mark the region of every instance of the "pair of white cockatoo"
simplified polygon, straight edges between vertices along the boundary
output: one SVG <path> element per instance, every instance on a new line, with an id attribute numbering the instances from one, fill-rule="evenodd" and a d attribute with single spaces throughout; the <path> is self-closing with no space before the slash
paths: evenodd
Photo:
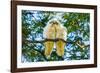
<path id="1" fill-rule="evenodd" d="M 49 21 L 44 29 L 43 33 L 43 37 L 47 39 L 58 39 L 56 38 L 61 39 L 62 39 L 66 41 L 67 37 L 67 31 L 66 27 L 65 27 L 56 19 L 53 19 L 49 20 Z M 64 41 L 60 40 L 56 42 L 51 41 L 47 41 L 44 43 L 45 47 L 45 55 L 46 57 L 50 57 L 51 54 L 54 47 L 56 47 L 56 52 L 58 56 L 63 56 L 64 54 L 64 48 L 66 44 Z"/>

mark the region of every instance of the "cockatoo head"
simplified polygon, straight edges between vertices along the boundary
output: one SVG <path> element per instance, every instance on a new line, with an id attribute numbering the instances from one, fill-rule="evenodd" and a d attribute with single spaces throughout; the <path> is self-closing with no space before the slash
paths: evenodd
<path id="1" fill-rule="evenodd" d="M 50 22 L 46 23 L 51 26 L 57 26 L 55 25 L 60 26 L 61 23 L 60 23 L 58 19 L 54 18 L 48 21 Z"/>

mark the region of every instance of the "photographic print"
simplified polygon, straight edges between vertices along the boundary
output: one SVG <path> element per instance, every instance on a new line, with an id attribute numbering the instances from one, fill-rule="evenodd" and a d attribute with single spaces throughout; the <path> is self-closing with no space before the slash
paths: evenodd
<path id="1" fill-rule="evenodd" d="M 15 7 L 12 7 L 12 12 L 15 17 L 12 16 L 12 37 L 15 37 L 11 39 L 16 41 L 12 41 L 12 48 L 12 55 L 16 55 L 14 56 L 16 57 L 12 56 L 12 61 L 15 65 L 12 65 L 13 68 L 12 71 L 35 71 L 60 69 L 79 68 L 96 67 L 96 55 L 97 53 L 96 48 L 97 44 L 96 43 L 97 37 L 96 27 L 97 29 L 96 14 L 96 6 L 81 5 L 59 4 L 51 3 L 33 2 L 15 1 L 11 4 Z M 14 47 L 15 47 L 16 50 L 14 50 Z M 15 46 L 13 46 L 13 45 L 17 45 Z"/>
<path id="2" fill-rule="evenodd" d="M 23 38 L 22 47 L 22 53 L 21 58 L 22 56 L 22 62 L 38 62 L 43 61 L 41 62 L 52 61 L 58 61 L 75 60 L 79 60 L 90 59 L 90 26 L 90 14 L 88 13 L 84 13 L 68 12 L 64 12 L 46 11 L 42 11 L 26 10 L 22 10 L 22 20 L 22 40 Z M 59 39 L 56 41 L 45 41 L 45 38 L 46 39 Z M 38 39 L 38 42 L 34 42 L 37 41 Z M 44 41 L 42 41 L 43 39 Z"/>

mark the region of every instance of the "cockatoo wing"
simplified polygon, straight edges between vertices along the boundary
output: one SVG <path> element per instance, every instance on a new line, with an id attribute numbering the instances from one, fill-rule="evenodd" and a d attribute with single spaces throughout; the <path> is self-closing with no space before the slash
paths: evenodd
<path id="1" fill-rule="evenodd" d="M 63 26 L 58 27 L 56 28 L 57 30 L 56 38 L 62 39 L 66 41 L 67 31 L 67 29 Z M 64 41 L 60 40 L 56 42 L 57 55 L 59 56 L 63 56 L 64 54 L 64 48 L 66 44 Z"/>
<path id="2" fill-rule="evenodd" d="M 50 56 L 52 52 L 54 46 L 54 42 L 48 41 L 44 43 L 45 47 L 45 53 L 44 53 L 47 58 L 50 58 Z"/>
<path id="3" fill-rule="evenodd" d="M 44 29 L 43 34 L 44 38 L 49 39 L 55 39 L 55 34 L 54 36 L 55 28 L 54 27 L 47 25 Z M 44 53 L 47 58 L 49 58 L 51 53 L 54 46 L 54 42 L 50 41 L 48 41 L 44 43 L 45 49 L 45 53 Z"/>

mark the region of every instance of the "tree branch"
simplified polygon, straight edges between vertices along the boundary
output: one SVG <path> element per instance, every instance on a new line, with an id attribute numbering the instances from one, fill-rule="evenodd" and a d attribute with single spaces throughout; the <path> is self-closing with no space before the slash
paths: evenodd
<path id="1" fill-rule="evenodd" d="M 32 49 L 40 53 L 47 62 L 48 60 L 44 54 L 43 51 L 41 51 L 37 49 Z M 33 47 L 34 47 L 34 46 L 33 45 Z"/>
<path id="2" fill-rule="evenodd" d="M 60 40 L 66 43 L 68 43 L 68 42 L 64 40 L 59 38 L 55 39 L 47 39 L 47 38 L 43 40 L 33 40 L 35 41 L 29 40 L 23 40 L 23 42 L 26 41 L 32 43 L 43 43 L 49 41 L 56 42 Z"/>
<path id="3" fill-rule="evenodd" d="M 44 54 L 44 52 L 34 48 L 34 45 L 31 46 L 27 45 L 28 46 L 35 49 L 32 50 L 36 51 L 41 54 L 43 58 L 47 61 L 48 61 L 48 60 Z"/>
<path id="4" fill-rule="evenodd" d="M 90 46 L 89 44 L 85 45 L 86 44 L 81 44 L 76 41 L 70 41 L 72 40 L 68 41 L 70 40 L 64 41 L 66 40 L 58 38 L 56 39 L 46 39 L 48 38 L 41 40 L 33 40 L 35 41 L 29 40 L 23 40 L 24 43 L 25 41 L 31 43 L 44 43 L 48 41 L 56 42 L 60 40 L 66 43 L 67 45 L 67 43 L 72 44 L 74 44 L 80 47 L 80 48 L 84 48 Z"/>

